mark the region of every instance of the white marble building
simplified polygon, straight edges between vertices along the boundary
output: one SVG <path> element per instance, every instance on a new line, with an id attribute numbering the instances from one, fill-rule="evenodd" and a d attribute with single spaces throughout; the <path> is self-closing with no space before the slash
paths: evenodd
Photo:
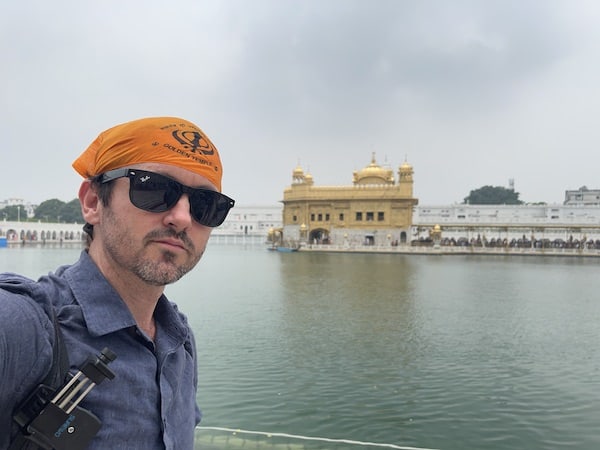
<path id="1" fill-rule="evenodd" d="M 531 239 L 567 240 L 571 239 L 584 240 L 600 240 L 600 206 L 570 205 L 474 205 L 457 204 L 437 206 L 418 206 L 414 208 L 412 232 L 414 240 L 428 236 L 429 231 L 437 224 L 441 229 L 442 237 L 458 239 L 463 238 L 470 240 L 477 237 L 489 239 Z"/>
<path id="2" fill-rule="evenodd" d="M 224 223 L 213 230 L 212 235 L 243 236 L 260 236 L 265 239 L 270 228 L 278 228 L 282 226 L 282 205 L 264 206 L 255 206 L 236 205 L 230 211 Z"/>

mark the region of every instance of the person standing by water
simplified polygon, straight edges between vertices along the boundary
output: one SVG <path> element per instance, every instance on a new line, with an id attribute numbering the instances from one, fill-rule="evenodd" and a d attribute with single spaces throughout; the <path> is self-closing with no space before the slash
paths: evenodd
<path id="1" fill-rule="evenodd" d="M 176 281 L 196 266 L 203 254 L 212 229 L 224 221 L 235 201 L 221 193 L 222 167 L 218 151 L 202 130 L 189 121 L 174 117 L 153 117 L 120 124 L 102 133 L 73 163 L 75 170 L 85 178 L 78 191 L 89 244 L 78 260 L 34 281 L 10 272 L 0 275 L 0 449 L 6 449 L 22 432 L 12 417 L 29 393 L 43 381 L 53 364 L 53 346 L 57 340 L 54 323 L 58 324 L 72 373 L 91 355 L 108 348 L 117 356 L 110 364 L 114 378 L 93 388 L 78 405 L 96 416 L 103 424 L 86 449 L 193 449 L 194 429 L 202 417 L 196 402 L 197 376 L 196 343 L 186 318 L 164 295 L 165 286 Z"/>

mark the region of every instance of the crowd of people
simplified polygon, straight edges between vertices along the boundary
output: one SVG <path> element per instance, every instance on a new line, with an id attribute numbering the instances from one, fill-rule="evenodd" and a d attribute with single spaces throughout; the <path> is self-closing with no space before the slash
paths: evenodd
<path id="1" fill-rule="evenodd" d="M 442 237 L 439 241 L 440 246 L 478 247 L 493 248 L 556 249 L 600 249 L 600 239 L 588 239 L 585 237 L 578 239 L 571 236 L 566 239 L 555 238 L 555 239 L 528 237 L 524 235 L 519 238 L 487 238 L 479 234 L 475 237 L 469 238 L 465 237 L 455 238 Z M 433 237 L 422 237 L 411 242 L 413 246 L 431 246 L 435 244 Z"/>

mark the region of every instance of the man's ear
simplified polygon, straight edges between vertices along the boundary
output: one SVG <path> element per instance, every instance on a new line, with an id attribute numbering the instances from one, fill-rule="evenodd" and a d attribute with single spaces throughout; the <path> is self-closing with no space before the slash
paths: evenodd
<path id="1" fill-rule="evenodd" d="M 93 186 L 91 180 L 84 180 L 81 185 L 79 191 L 79 198 L 81 206 L 82 214 L 84 221 L 92 225 L 98 224 L 100 217 L 100 210 L 102 206 L 96 190 L 97 188 Z"/>

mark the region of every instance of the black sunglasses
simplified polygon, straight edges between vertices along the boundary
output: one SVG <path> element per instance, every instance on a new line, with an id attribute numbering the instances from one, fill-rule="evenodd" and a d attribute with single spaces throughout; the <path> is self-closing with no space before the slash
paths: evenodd
<path id="1" fill-rule="evenodd" d="M 105 183 L 120 178 L 126 177 L 130 179 L 129 197 L 132 204 L 138 208 L 146 211 L 159 213 L 171 209 L 179 200 L 185 192 L 189 197 L 191 215 L 198 223 L 210 227 L 216 227 L 222 224 L 230 210 L 235 204 L 234 200 L 219 192 L 208 189 L 188 187 L 167 176 L 148 171 L 138 169 L 122 168 L 105 172 L 100 179 L 100 183 Z"/>

